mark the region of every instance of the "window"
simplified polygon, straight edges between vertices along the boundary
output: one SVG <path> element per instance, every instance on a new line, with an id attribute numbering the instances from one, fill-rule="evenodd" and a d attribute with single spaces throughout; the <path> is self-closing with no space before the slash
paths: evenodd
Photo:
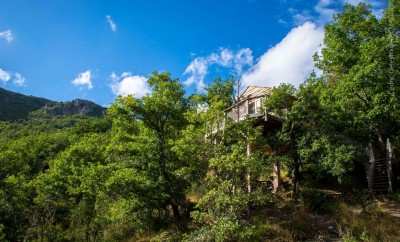
<path id="1" fill-rule="evenodd" d="M 251 102 L 253 103 L 249 103 L 248 106 L 248 113 L 249 115 L 254 114 L 255 114 L 255 110 L 256 112 L 255 107 L 255 102 Z"/>

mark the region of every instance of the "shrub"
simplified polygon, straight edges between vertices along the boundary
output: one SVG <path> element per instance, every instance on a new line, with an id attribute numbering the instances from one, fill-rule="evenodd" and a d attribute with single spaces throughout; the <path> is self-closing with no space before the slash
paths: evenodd
<path id="1" fill-rule="evenodd" d="M 335 212 L 337 208 L 337 201 L 326 193 L 322 191 L 314 189 L 306 189 L 302 194 L 305 206 L 307 208 L 314 212 L 322 214 L 329 214 Z"/>

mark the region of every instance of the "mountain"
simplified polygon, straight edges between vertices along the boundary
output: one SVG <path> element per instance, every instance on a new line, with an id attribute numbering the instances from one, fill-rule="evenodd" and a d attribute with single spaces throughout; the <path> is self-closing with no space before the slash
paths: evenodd
<path id="1" fill-rule="evenodd" d="M 10 91 L 6 90 L 7 89 L 0 88 L 0 120 L 14 120 L 23 119 L 27 118 L 30 112 L 37 110 L 48 104 L 55 103 L 47 99 L 31 96 L 29 96 Z"/>
<path id="2" fill-rule="evenodd" d="M 75 99 L 75 100 L 67 102 L 63 102 L 49 103 L 44 106 L 40 110 L 49 115 L 54 116 L 73 115 L 96 116 L 101 116 L 104 114 L 105 108 L 102 107 L 98 105 L 93 102 L 86 100 L 79 99 Z"/>
<path id="3" fill-rule="evenodd" d="M 68 115 L 102 116 L 104 114 L 105 108 L 90 101 L 78 99 L 68 102 L 58 102 L 38 97 L 25 95 L 0 88 L 0 120 L 7 121 L 11 121 L 23 119 L 27 119 L 32 112 L 39 114 L 45 114 L 53 116 Z"/>

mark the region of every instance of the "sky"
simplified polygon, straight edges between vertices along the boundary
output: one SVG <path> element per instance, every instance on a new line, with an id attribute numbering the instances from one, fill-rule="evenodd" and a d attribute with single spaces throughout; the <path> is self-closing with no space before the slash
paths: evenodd
<path id="1" fill-rule="evenodd" d="M 284 82 L 300 85 L 315 68 L 311 57 L 322 47 L 325 24 L 331 20 L 333 15 L 342 10 L 344 3 L 355 4 L 366 2 L 371 5 L 374 13 L 379 17 L 387 4 L 386 0 L 233 0 L 227 1 L 204 0 L 200 1 L 190 0 L 36 0 L 0 0 L 0 87 L 30 95 L 38 96 L 59 101 L 65 101 L 80 98 L 91 100 L 101 105 L 107 106 L 119 95 L 133 95 L 139 98 L 152 92 L 145 81 L 155 71 L 168 71 L 173 78 L 178 78 L 188 93 L 204 92 L 209 84 L 217 77 L 225 78 L 231 76 L 241 80 L 244 85 L 274 86 Z"/>

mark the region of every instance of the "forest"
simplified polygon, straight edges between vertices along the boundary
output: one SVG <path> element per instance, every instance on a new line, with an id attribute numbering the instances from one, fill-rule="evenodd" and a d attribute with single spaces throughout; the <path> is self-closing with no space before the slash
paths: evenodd
<path id="1" fill-rule="evenodd" d="M 148 81 L 152 92 L 140 99 L 130 96 L 118 97 L 101 117 L 78 115 L 51 115 L 41 112 L 32 112 L 27 118 L 0 122 L 0 241 L 211 241 L 400 241 L 400 164 L 397 159 L 400 154 L 400 26 L 400 1 L 393 1 L 381 17 L 377 17 L 366 4 L 348 5 L 325 27 L 325 37 L 321 52 L 315 54 L 314 59 L 318 68 L 299 88 L 286 83 L 274 87 L 263 103 L 263 109 L 279 117 L 280 125 L 264 133 L 250 118 L 237 123 L 226 117 L 225 110 L 237 101 L 237 78 L 218 78 L 203 93 L 187 94 L 180 81 L 166 72 L 153 72 Z M 389 180 L 383 192 L 375 188 L 370 176 L 371 163 L 382 157 L 390 160 Z M 276 192 L 271 187 L 271 176 L 278 161 L 281 168 L 281 183 Z M 224 126 L 216 132 L 210 132 L 210 127 L 220 124 L 224 119 Z M 249 143 L 255 147 L 249 155 L 248 149 Z"/>

